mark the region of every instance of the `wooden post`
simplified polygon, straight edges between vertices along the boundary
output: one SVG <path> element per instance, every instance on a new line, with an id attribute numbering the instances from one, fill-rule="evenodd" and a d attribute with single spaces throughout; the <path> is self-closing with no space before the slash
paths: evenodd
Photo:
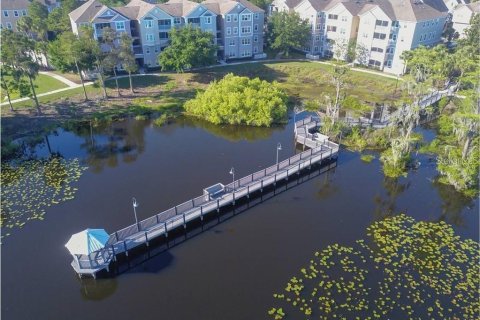
<path id="1" fill-rule="evenodd" d="M 274 186 L 276 186 L 276 182 L 277 180 L 276 177 L 277 179 L 277 174 L 275 172 L 274 181 Z"/>
<path id="2" fill-rule="evenodd" d="M 191 200 L 192 204 L 192 208 L 195 207 L 194 199 Z"/>
<path id="3" fill-rule="evenodd" d="M 175 209 L 175 215 L 177 215 L 178 214 L 177 207 L 176 205 L 174 209 Z"/>
<path id="4" fill-rule="evenodd" d="M 218 214 L 220 210 L 219 202 L 219 199 L 217 199 L 217 210 Z"/>
<path id="5" fill-rule="evenodd" d="M 299 163 L 298 168 L 297 175 L 300 175 L 300 169 L 301 163 Z"/>
<path id="6" fill-rule="evenodd" d="M 147 231 L 145 231 L 145 237 L 146 245 L 148 248 L 149 245 Z"/>
<path id="7" fill-rule="evenodd" d="M 263 194 L 263 181 L 264 181 L 262 178 L 261 183 L 261 188 L 260 190 Z"/>
<path id="8" fill-rule="evenodd" d="M 118 235 L 117 231 L 114 233 L 115 235 L 116 242 L 120 241 L 118 239 Z"/>
<path id="9" fill-rule="evenodd" d="M 250 190 L 249 189 L 250 185 L 248 185 L 247 188 L 247 198 L 251 197 L 250 196 Z"/>
<path id="10" fill-rule="evenodd" d="M 232 202 L 234 206 L 235 204 L 235 191 L 233 191 L 233 202 Z"/>
<path id="11" fill-rule="evenodd" d="M 183 224 L 185 230 L 186 228 L 186 220 L 185 213 L 183 213 Z"/>
<path id="12" fill-rule="evenodd" d="M 164 233 L 166 238 L 168 238 L 168 235 L 167 224 L 168 223 L 164 222 L 164 229 L 165 229 Z"/>
<path id="13" fill-rule="evenodd" d="M 128 256 L 128 252 L 127 247 L 125 239 L 123 242 L 124 246 L 124 248 L 127 258 Z"/>
<path id="14" fill-rule="evenodd" d="M 157 213 L 156 217 L 157 225 L 159 222 L 159 217 Z"/>
<path id="15" fill-rule="evenodd" d="M 203 221 L 203 206 L 200 206 L 200 216 L 202 223 Z"/>

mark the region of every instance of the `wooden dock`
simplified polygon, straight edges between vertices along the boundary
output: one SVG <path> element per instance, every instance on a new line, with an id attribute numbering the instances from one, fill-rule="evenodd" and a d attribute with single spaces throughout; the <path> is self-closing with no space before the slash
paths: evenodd
<path id="1" fill-rule="evenodd" d="M 111 234 L 108 241 L 103 249 L 94 252 L 89 255 L 75 255 L 71 265 L 80 276 L 87 275 L 95 277 L 97 272 L 110 269 L 110 263 L 115 260 L 117 255 L 125 253 L 128 257 L 129 250 L 144 245 L 148 246 L 150 241 L 159 237 L 168 237 L 168 233 L 178 228 L 186 228 L 187 223 L 199 219 L 203 221 L 205 215 L 211 212 L 218 211 L 223 207 L 230 205 L 235 205 L 235 201 L 248 196 L 255 192 L 263 192 L 264 188 L 286 179 L 295 174 L 300 174 L 300 170 L 309 169 L 312 165 L 328 159 L 337 158 L 340 145 L 324 139 L 319 139 L 318 135 L 312 134 L 311 131 L 319 127 L 318 118 L 308 117 L 295 123 L 295 141 L 308 149 L 276 164 L 225 185 L 219 184 L 215 185 L 215 193 L 207 193 L 178 205 Z M 223 187 L 218 191 L 218 186 Z"/>

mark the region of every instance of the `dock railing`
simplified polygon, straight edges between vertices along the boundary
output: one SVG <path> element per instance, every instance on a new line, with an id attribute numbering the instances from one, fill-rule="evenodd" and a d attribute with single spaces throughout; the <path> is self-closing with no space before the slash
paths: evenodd
<path id="1" fill-rule="evenodd" d="M 330 141 L 314 141 L 314 135 L 308 131 L 319 125 L 318 118 L 308 117 L 295 123 L 295 131 L 296 141 L 311 148 L 271 166 L 234 181 L 225 185 L 225 191 L 230 192 L 215 199 L 207 200 L 204 194 L 168 209 L 110 234 L 109 238 L 104 248 L 87 255 L 77 255 L 79 269 L 97 269 L 108 264 L 117 253 L 125 252 L 141 243 L 145 243 L 158 236 L 164 234 L 180 225 L 198 217 L 198 208 L 201 216 L 205 212 L 210 212 L 228 203 L 234 203 L 237 199 L 283 179 L 288 178 L 288 176 L 324 159 L 333 157 L 339 151 L 339 145 Z"/>

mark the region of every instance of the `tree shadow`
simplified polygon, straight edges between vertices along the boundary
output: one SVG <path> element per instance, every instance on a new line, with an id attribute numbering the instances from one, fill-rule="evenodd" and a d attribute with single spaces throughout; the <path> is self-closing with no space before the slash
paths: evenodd
<path id="1" fill-rule="evenodd" d="M 133 89 L 142 89 L 166 84 L 170 79 L 168 76 L 160 75 L 137 75 L 132 77 Z M 118 79 L 119 89 L 130 89 L 130 84 L 128 76 Z M 105 81 L 105 86 L 109 89 L 116 89 L 116 83 L 114 79 L 109 79 Z"/>
<path id="2" fill-rule="evenodd" d="M 268 66 L 263 63 L 250 63 L 239 65 L 227 66 L 209 69 L 194 72 L 189 82 L 194 82 L 202 84 L 208 84 L 213 81 L 222 79 L 227 73 L 232 73 L 239 76 L 245 76 L 251 78 L 259 78 L 270 82 L 275 81 L 281 82 L 286 81 L 288 74 Z"/>

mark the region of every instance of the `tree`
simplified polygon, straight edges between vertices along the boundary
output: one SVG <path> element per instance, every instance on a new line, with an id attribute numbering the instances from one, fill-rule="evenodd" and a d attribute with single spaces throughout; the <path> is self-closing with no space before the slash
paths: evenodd
<path id="1" fill-rule="evenodd" d="M 269 45 L 272 49 L 279 50 L 288 56 L 291 48 L 304 48 L 310 37 L 311 28 L 307 20 L 302 20 L 297 12 L 276 12 L 269 18 L 268 25 L 268 36 L 267 38 Z"/>
<path id="2" fill-rule="evenodd" d="M 47 22 L 48 18 L 48 10 L 46 6 L 36 1 L 32 1 L 28 7 L 28 16 L 31 20 L 31 31 L 32 37 L 35 41 L 35 51 L 41 54 L 45 57 L 47 66 L 49 65 L 47 57 L 48 26 Z"/>
<path id="3" fill-rule="evenodd" d="M 194 27 L 189 24 L 181 29 L 173 28 L 169 34 L 170 38 L 169 46 L 159 54 L 159 62 L 163 70 L 174 70 L 178 72 L 182 72 L 186 69 L 214 64 L 216 60 L 215 52 L 216 54 L 217 47 L 214 43 L 214 38 L 213 34 Z"/>
<path id="4" fill-rule="evenodd" d="M 49 44 L 48 53 L 52 64 L 59 70 L 64 72 L 69 71 L 77 72 L 79 74 L 83 89 L 85 100 L 88 100 L 82 71 L 85 71 L 93 68 L 93 62 L 95 58 L 92 51 L 89 47 L 90 39 L 81 35 L 78 37 L 71 32 L 64 32 L 54 41 Z"/>
<path id="5" fill-rule="evenodd" d="M 47 21 L 48 30 L 54 32 L 58 34 L 71 31 L 71 26 L 70 19 L 68 14 L 77 8 L 80 3 L 75 0 L 62 0 L 60 6 L 55 8 L 49 13 Z"/>
<path id="6" fill-rule="evenodd" d="M 132 73 L 138 72 L 138 65 L 136 62 L 134 54 L 132 50 L 132 42 L 133 42 L 132 38 L 123 32 L 120 38 L 119 53 L 119 59 L 122 65 L 124 70 L 128 73 L 129 77 L 130 90 L 133 95 L 134 92 L 132 80 Z"/>
<path id="7" fill-rule="evenodd" d="M 287 112 L 287 96 L 279 87 L 277 83 L 271 83 L 263 81 L 258 78 L 252 79 L 228 74 L 222 80 L 211 83 L 205 92 L 198 92 L 195 98 L 186 102 L 185 107 L 186 111 L 192 115 L 203 118 L 215 124 L 245 124 L 255 126 L 269 126 L 273 123 L 284 122 Z"/>
<path id="8" fill-rule="evenodd" d="M 118 95 L 121 96 L 118 82 L 117 71 L 117 66 L 120 62 L 119 51 L 115 44 L 116 39 L 118 38 L 116 31 L 109 27 L 102 29 L 102 41 L 104 45 L 108 51 L 103 54 L 102 62 L 103 66 L 106 70 L 113 71 L 114 75 L 115 82 Z"/>
<path id="9" fill-rule="evenodd" d="M 251 0 L 250 2 L 260 8 L 266 11 L 267 12 L 269 8 L 269 6 L 272 2 L 272 0 Z"/>
<path id="10" fill-rule="evenodd" d="M 9 103 L 10 109 L 13 113 L 14 109 L 13 106 L 11 102 L 10 94 L 12 90 L 15 85 L 15 83 L 12 77 L 11 67 L 4 65 L 0 65 L 0 70 L 1 88 L 5 93 Z"/>
<path id="11" fill-rule="evenodd" d="M 332 125 L 334 125 L 336 119 L 338 118 L 340 109 L 341 91 L 345 86 L 346 82 L 346 78 L 349 70 L 346 66 L 335 65 L 331 79 L 332 82 L 335 86 L 335 98 L 334 103 L 327 104 L 327 115 L 332 121 Z"/>
<path id="12" fill-rule="evenodd" d="M 10 30 L 2 30 L 1 35 L 2 50 L 1 51 L 1 60 L 3 64 L 12 70 L 14 82 L 16 83 L 17 88 L 22 88 L 22 77 L 27 77 L 29 81 L 31 98 L 34 100 L 38 113 L 41 113 L 33 82 L 38 74 L 39 68 L 38 64 L 33 60 L 31 54 L 34 49 L 34 44 L 32 40 L 20 33 L 15 33 Z M 21 95 L 26 93 L 22 90 L 20 90 Z"/>

